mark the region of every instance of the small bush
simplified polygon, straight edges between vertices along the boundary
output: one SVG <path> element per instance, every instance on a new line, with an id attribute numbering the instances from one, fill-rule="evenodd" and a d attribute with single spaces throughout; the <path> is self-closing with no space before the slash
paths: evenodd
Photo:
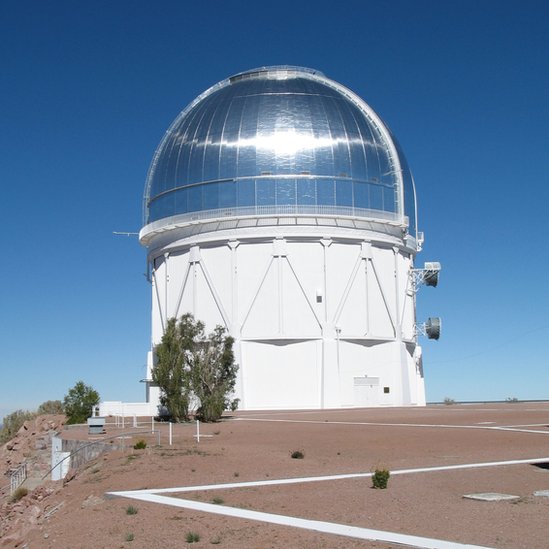
<path id="1" fill-rule="evenodd" d="M 134 444 L 133 448 L 136 450 L 145 449 L 147 446 L 147 444 L 145 440 L 141 439 Z"/>
<path id="2" fill-rule="evenodd" d="M 200 535 L 194 532 L 188 532 L 186 536 L 186 539 L 187 543 L 191 543 L 198 542 L 200 539 Z"/>
<path id="3" fill-rule="evenodd" d="M 130 542 L 134 541 L 135 537 L 133 533 L 128 533 L 127 535 L 126 533 L 125 540 L 126 542 Z"/>
<path id="4" fill-rule="evenodd" d="M 56 415 L 64 413 L 63 407 L 63 403 L 59 400 L 49 400 L 44 402 L 38 407 L 37 412 L 38 415 L 54 414 Z"/>
<path id="5" fill-rule="evenodd" d="M 390 477 L 390 472 L 386 469 L 375 469 L 375 470 L 372 476 L 372 487 L 376 489 L 386 489 L 387 487 L 388 481 Z"/>
<path id="6" fill-rule="evenodd" d="M 444 402 L 445 405 L 451 405 L 455 404 L 455 400 L 449 397 L 445 397 L 443 402 Z"/>
<path id="7" fill-rule="evenodd" d="M 215 497 L 212 499 L 212 503 L 215 504 L 220 505 L 224 503 L 224 499 L 220 497 Z"/>
<path id="8" fill-rule="evenodd" d="M 138 513 L 138 509 L 135 507 L 131 505 L 126 508 L 126 514 L 129 515 L 135 515 Z"/>
<path id="9" fill-rule="evenodd" d="M 10 498 L 10 502 L 14 503 L 20 500 L 28 494 L 28 492 L 27 488 L 22 487 L 18 487 L 13 493 Z"/>
<path id="10" fill-rule="evenodd" d="M 25 421 L 35 419 L 36 414 L 27 410 L 18 410 L 4 417 L 2 421 L 3 426 L 0 432 L 0 444 L 3 444 L 14 438 L 18 431 L 23 425 Z"/>
<path id="11" fill-rule="evenodd" d="M 294 459 L 303 459 L 304 457 L 304 452 L 299 450 L 296 450 L 291 453 L 291 458 Z"/>

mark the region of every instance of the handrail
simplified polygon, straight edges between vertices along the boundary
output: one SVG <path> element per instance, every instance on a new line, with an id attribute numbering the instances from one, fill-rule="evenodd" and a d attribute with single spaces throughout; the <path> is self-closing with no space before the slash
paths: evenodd
<path id="1" fill-rule="evenodd" d="M 9 476 L 10 480 L 10 494 L 11 496 L 20 485 L 26 480 L 27 476 L 27 465 L 26 461 L 24 461 L 11 471 Z"/>

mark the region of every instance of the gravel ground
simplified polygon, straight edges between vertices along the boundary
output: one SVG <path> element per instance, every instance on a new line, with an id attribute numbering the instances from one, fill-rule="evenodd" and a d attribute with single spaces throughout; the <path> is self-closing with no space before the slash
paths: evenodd
<path id="1" fill-rule="evenodd" d="M 173 498 L 183 498 L 233 507 L 498 548 L 546 549 L 549 530 L 549 498 L 533 496 L 535 490 L 549 490 L 549 403 L 510 403 L 506 404 L 431 406 L 424 408 L 405 408 L 284 412 L 239 412 L 217 424 L 202 425 L 201 432 L 207 435 L 197 445 L 194 424 L 174 425 L 172 446 L 168 445 L 167 425 L 160 425 L 160 447 L 157 434 L 138 434 L 123 440 L 126 447 L 104 455 L 69 475 L 75 477 L 64 484 L 47 482 L 16 504 L 3 504 L 2 512 L 7 524 L 0 546 L 38 548 L 168 548 L 221 546 L 227 548 L 386 548 L 398 545 L 350 538 L 122 498 L 105 497 L 111 491 L 162 488 L 370 472 L 378 466 L 393 471 L 387 490 L 372 490 L 369 477 L 306 483 L 174 493 Z M 547 463 L 396 474 L 401 469 L 547 457 Z M 482 502 L 463 499 L 464 493 L 498 492 L 520 496 L 517 501 Z M 62 431 L 65 437 L 88 439 L 85 429 Z M 148 444 L 145 450 L 133 450 L 132 445 L 142 437 Z M 191 544 L 186 541 L 188 533 L 196 533 L 200 540 Z M 109 425 L 107 436 L 119 435 L 122 430 Z M 303 451 L 304 459 L 291 459 L 293 450 Z M 128 514 L 131 505 L 138 513 Z"/>

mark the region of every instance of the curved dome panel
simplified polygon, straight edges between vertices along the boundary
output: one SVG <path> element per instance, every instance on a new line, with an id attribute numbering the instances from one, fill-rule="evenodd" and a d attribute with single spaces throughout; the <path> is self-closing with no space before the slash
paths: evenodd
<path id="1" fill-rule="evenodd" d="M 369 106 L 346 88 L 315 71 L 294 67 L 266 67 L 236 75 L 212 87 L 190 104 L 175 120 L 157 149 L 149 171 L 145 192 L 145 224 L 167 218 L 190 216 L 204 218 L 247 215 L 330 214 L 348 215 L 409 223 L 410 232 L 415 231 L 415 206 L 411 176 L 404 158 L 386 126 Z"/>

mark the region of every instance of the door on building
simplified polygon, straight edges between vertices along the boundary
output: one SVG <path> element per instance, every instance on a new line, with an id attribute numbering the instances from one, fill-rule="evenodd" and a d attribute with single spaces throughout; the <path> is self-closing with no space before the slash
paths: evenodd
<path id="1" fill-rule="evenodd" d="M 377 377 L 369 377 L 366 376 L 362 377 L 355 377 L 353 386 L 354 390 L 354 406 L 359 407 L 364 407 L 379 406 L 380 398 L 380 379 Z"/>

